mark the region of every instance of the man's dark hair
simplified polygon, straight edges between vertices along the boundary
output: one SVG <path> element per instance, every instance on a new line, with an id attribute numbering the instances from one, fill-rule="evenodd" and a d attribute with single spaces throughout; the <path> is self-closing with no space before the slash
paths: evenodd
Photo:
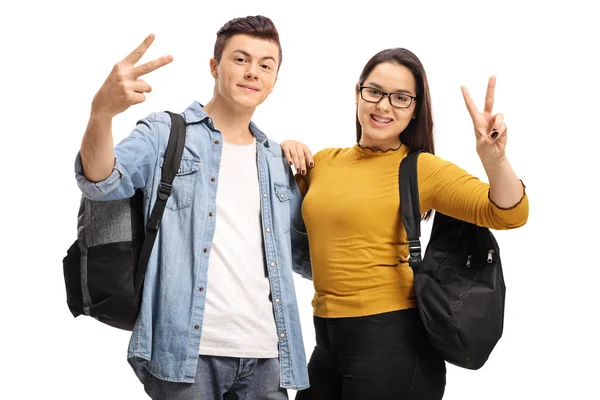
<path id="1" fill-rule="evenodd" d="M 279 51 L 279 55 L 278 70 L 282 60 L 282 50 L 279 39 L 279 35 L 277 30 L 271 19 L 258 15 L 232 19 L 220 28 L 217 33 L 217 37 L 214 48 L 214 59 L 219 63 L 221 59 L 223 51 L 229 39 L 233 36 L 239 34 L 245 34 L 257 38 L 271 41 L 278 45 Z"/>

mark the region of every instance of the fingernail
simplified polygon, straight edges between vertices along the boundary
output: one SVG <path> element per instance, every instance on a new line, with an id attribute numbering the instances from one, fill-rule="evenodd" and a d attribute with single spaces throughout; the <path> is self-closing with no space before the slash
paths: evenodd
<path id="1" fill-rule="evenodd" d="M 311 162 L 310 161 L 309 166 L 313 167 L 311 166 L 314 166 L 314 164 L 315 163 Z"/>
<path id="2" fill-rule="evenodd" d="M 297 172 L 301 172 L 302 171 L 298 168 L 297 167 Z"/>
<path id="3" fill-rule="evenodd" d="M 304 170 L 302 170 L 301 174 L 304 175 L 306 174 L 306 171 Z"/>
<path id="4" fill-rule="evenodd" d="M 498 132 L 495 130 L 493 130 L 491 136 L 494 140 L 498 135 Z"/>
<path id="5" fill-rule="evenodd" d="M 293 164 L 290 160 L 289 163 L 289 165 L 292 165 Z"/>

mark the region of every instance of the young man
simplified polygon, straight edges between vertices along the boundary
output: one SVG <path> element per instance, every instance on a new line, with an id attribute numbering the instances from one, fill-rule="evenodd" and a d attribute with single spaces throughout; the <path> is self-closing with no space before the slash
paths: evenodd
<path id="1" fill-rule="evenodd" d="M 305 353 L 292 277 L 290 222 L 299 215 L 301 198 L 290 169 L 279 145 L 266 137 L 251 120 L 254 110 L 273 91 L 282 56 L 278 33 L 271 20 L 262 16 L 232 19 L 218 31 L 210 70 L 215 80 L 213 97 L 204 107 L 195 101 L 183 113 L 187 126 L 186 142 L 180 169 L 174 183 L 149 264 L 144 285 L 141 310 L 130 340 L 128 359 L 149 395 L 155 399 L 287 399 L 286 389 L 299 390 L 308 387 Z M 139 77 L 172 62 L 172 57 L 166 56 L 139 66 L 135 66 L 154 39 L 151 34 L 134 52 L 117 64 L 94 98 L 89 121 L 76 162 L 76 178 L 84 195 L 96 201 L 129 198 L 139 188 L 144 188 L 147 214 L 151 210 L 159 185 L 161 168 L 170 128 L 170 119 L 167 113 L 154 113 L 139 121 L 133 132 L 113 149 L 112 119 L 132 105 L 143 102 L 151 87 Z"/>

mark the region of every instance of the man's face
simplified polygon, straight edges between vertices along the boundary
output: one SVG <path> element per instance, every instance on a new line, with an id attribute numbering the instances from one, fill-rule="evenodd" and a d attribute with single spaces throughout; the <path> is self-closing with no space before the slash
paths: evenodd
<path id="1" fill-rule="evenodd" d="M 254 108 L 263 102 L 272 91 L 276 82 L 279 59 L 279 49 L 276 43 L 242 34 L 231 36 L 225 47 L 220 61 L 217 65 L 216 60 L 211 59 L 211 72 L 216 81 L 216 91 L 215 96 L 222 97 L 229 102 L 244 108 Z"/>

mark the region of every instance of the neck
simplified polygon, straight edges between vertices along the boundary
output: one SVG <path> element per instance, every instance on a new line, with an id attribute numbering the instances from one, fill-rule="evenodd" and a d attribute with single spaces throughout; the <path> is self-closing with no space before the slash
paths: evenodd
<path id="1" fill-rule="evenodd" d="M 204 106 L 204 111 L 213 119 L 215 127 L 220 130 L 223 136 L 223 140 L 229 143 L 236 144 L 248 144 L 252 143 L 254 139 L 249 127 L 250 121 L 254 112 L 254 108 L 243 109 L 238 106 L 233 105 L 221 98 L 217 97 L 213 97 L 209 103 Z"/>
<path id="2" fill-rule="evenodd" d="M 358 143 L 361 147 L 366 148 L 373 150 L 378 150 L 382 151 L 395 150 L 400 149 L 401 143 L 399 136 L 390 139 L 382 140 L 375 140 L 367 137 L 363 134 L 360 139 Z"/>

